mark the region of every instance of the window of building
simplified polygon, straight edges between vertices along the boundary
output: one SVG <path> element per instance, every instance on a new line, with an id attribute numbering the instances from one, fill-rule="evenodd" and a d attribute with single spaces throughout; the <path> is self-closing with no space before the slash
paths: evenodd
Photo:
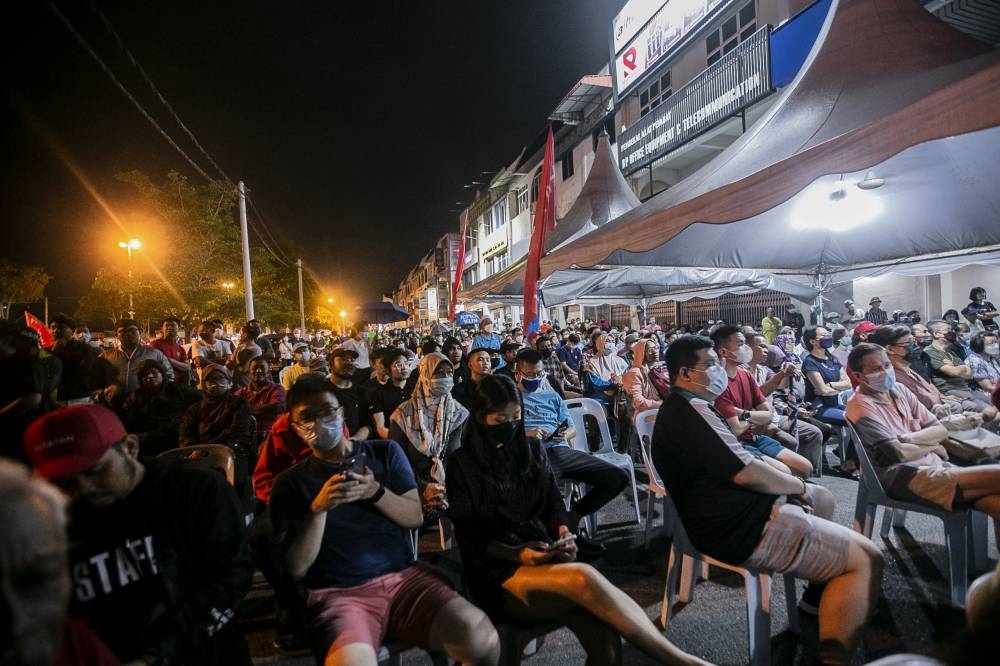
<path id="1" fill-rule="evenodd" d="M 562 173 L 562 178 L 564 181 L 573 176 L 574 172 L 573 150 L 569 150 L 561 159 Z"/>
<path id="2" fill-rule="evenodd" d="M 531 187 L 531 196 L 530 200 L 532 204 L 536 203 L 538 199 L 539 193 L 540 181 L 541 167 L 536 172 L 532 180 Z"/>
<path id="3" fill-rule="evenodd" d="M 516 214 L 518 215 L 528 209 L 528 194 L 527 187 L 521 187 L 516 190 L 517 212 Z"/>
<path id="4" fill-rule="evenodd" d="M 508 222 L 507 209 L 507 201 L 506 197 L 502 197 L 493 208 L 493 219 L 494 229 L 498 229 Z"/>
<path id="5" fill-rule="evenodd" d="M 483 233 L 484 237 L 489 235 L 494 229 L 493 212 L 493 208 L 487 208 L 483 213 Z"/>
<path id="6" fill-rule="evenodd" d="M 724 20 L 720 26 L 708 34 L 705 41 L 707 60 L 709 66 L 718 61 L 722 56 L 731 51 L 741 42 L 750 37 L 757 30 L 755 0 L 751 0 L 745 4 L 735 13 Z"/>
<path id="7" fill-rule="evenodd" d="M 639 93 L 640 111 L 640 117 L 644 116 L 657 107 L 672 94 L 671 71 L 666 71 Z"/>

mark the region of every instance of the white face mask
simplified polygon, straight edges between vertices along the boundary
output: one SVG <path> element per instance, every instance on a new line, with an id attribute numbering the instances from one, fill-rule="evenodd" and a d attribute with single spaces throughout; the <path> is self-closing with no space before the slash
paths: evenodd
<path id="1" fill-rule="evenodd" d="M 737 351 L 734 360 L 739 364 L 748 364 L 752 359 L 752 349 L 746 344 L 742 344 Z"/>
<path id="2" fill-rule="evenodd" d="M 716 364 L 709 367 L 705 372 L 709 379 L 709 384 L 702 384 L 693 380 L 689 380 L 695 384 L 702 387 L 711 395 L 713 399 L 718 397 L 727 388 L 729 380 L 727 373 L 722 366 Z"/>
<path id="3" fill-rule="evenodd" d="M 296 354 L 300 363 L 304 364 L 309 362 L 312 357 L 312 353 L 309 351 L 303 351 Z"/>
<path id="4" fill-rule="evenodd" d="M 1000 343 L 994 343 L 992 344 L 986 345 L 984 350 L 986 354 L 994 357 L 1000 355 Z"/>
<path id="5" fill-rule="evenodd" d="M 318 419 L 310 425 L 293 424 L 293 428 L 298 436 L 311 448 L 323 452 L 330 451 L 338 445 L 343 435 L 343 417 L 338 415 L 322 419 Z"/>
<path id="6" fill-rule="evenodd" d="M 433 378 L 430 380 L 429 389 L 430 394 L 437 397 L 441 397 L 450 393 L 453 387 L 453 377 L 445 377 L 441 378 Z"/>

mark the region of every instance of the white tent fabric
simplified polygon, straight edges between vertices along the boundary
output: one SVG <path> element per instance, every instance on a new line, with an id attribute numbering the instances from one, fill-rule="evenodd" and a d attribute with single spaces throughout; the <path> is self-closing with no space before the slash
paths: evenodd
<path id="1" fill-rule="evenodd" d="M 684 301 L 694 298 L 714 298 L 727 293 L 748 293 L 765 289 L 780 291 L 801 300 L 812 300 L 818 293 L 809 279 L 795 279 L 754 270 L 733 269 L 646 267 L 621 267 L 608 269 L 569 269 L 557 272 L 544 279 L 540 287 L 543 302 L 548 307 L 574 302 L 609 304 L 652 304 L 669 300 Z"/>

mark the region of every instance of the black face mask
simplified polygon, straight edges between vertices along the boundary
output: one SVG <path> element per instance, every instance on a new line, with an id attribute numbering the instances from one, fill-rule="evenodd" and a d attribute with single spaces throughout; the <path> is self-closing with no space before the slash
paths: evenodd
<path id="1" fill-rule="evenodd" d="M 955 343 L 957 339 L 957 333 L 954 331 L 949 331 L 944 334 L 944 339 L 950 343 Z"/>
<path id="2" fill-rule="evenodd" d="M 933 342 L 933 338 L 930 334 L 919 338 L 919 344 L 923 347 L 929 346 Z"/>
<path id="3" fill-rule="evenodd" d="M 911 342 L 907 347 L 907 352 L 904 358 L 909 361 L 912 362 L 916 361 L 920 359 L 922 353 L 922 349 L 920 345 L 915 342 Z M 928 339 L 928 345 L 930 342 Z"/>
<path id="4" fill-rule="evenodd" d="M 515 420 L 496 424 L 485 426 L 486 434 L 491 441 L 497 444 L 507 444 L 512 442 L 521 426 L 521 420 Z"/>
<path id="5" fill-rule="evenodd" d="M 540 356 L 544 359 L 550 358 L 552 354 L 552 349 L 545 349 L 540 351 L 539 352 Z"/>
<path id="6" fill-rule="evenodd" d="M 491 357 L 490 362 L 491 369 L 495 369 L 499 366 L 501 358 L 497 357 Z"/>

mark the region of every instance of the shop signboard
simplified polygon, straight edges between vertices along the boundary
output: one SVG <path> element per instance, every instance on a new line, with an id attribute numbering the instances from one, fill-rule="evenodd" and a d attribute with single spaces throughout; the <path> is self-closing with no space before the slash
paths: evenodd
<path id="1" fill-rule="evenodd" d="M 769 40 L 770 26 L 764 26 L 641 119 L 619 135 L 619 162 L 622 173 L 627 175 L 632 173 L 752 104 L 773 91 L 770 74 Z"/>
<path id="2" fill-rule="evenodd" d="M 653 14 L 648 11 L 656 3 L 635 1 L 634 6 L 631 2 L 616 18 L 612 26 L 613 73 L 616 94 L 619 98 L 647 72 L 662 60 L 681 42 L 684 37 L 695 30 L 723 4 L 730 4 L 733 0 L 670 0 L 659 7 Z M 623 38 L 630 34 L 634 35 L 627 41 L 615 37 L 620 31 Z"/>

